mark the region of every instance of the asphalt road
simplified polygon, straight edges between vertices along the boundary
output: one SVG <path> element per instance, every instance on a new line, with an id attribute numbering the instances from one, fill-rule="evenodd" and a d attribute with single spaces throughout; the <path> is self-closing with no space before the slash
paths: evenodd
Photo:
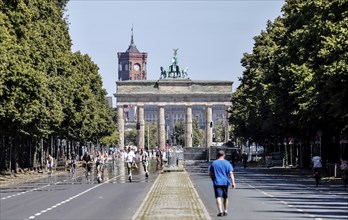
<path id="1" fill-rule="evenodd" d="M 146 178 L 142 173 L 134 173 L 132 183 L 128 182 L 126 173 L 123 162 L 117 162 L 114 167 L 110 162 L 107 170 L 107 174 L 104 182 L 100 184 L 96 183 L 95 173 L 91 179 L 87 181 L 82 171 L 77 173 L 76 176 L 68 174 L 57 176 L 53 175 L 46 178 L 26 183 L 4 187 L 1 188 L 0 211 L 0 219 L 4 220 L 7 219 L 130 219 L 136 211 L 145 197 L 157 176 L 156 171 L 152 168 L 150 171 L 150 177 Z"/>
<path id="2" fill-rule="evenodd" d="M 294 171 L 281 169 L 253 168 L 244 168 L 237 167 L 235 171 L 237 189 L 233 190 L 229 190 L 229 201 L 228 216 L 221 218 L 228 219 L 235 219 L 266 220 L 275 219 L 280 220 L 285 219 L 308 220 L 312 219 L 316 220 L 327 219 L 333 220 L 348 219 L 348 189 L 344 189 L 342 181 L 322 180 L 321 185 L 317 188 L 310 173 L 301 173 Z M 208 163 L 203 163 L 187 167 L 195 187 L 210 215 L 214 219 L 222 217 L 216 217 L 218 212 L 216 205 L 211 181 L 207 175 Z"/>
<path id="3" fill-rule="evenodd" d="M 155 162 L 151 163 L 150 177 L 146 179 L 143 173 L 134 173 L 133 182 L 128 182 L 123 162 L 117 162 L 114 166 L 109 164 L 106 181 L 98 185 L 94 175 L 92 180 L 87 181 L 82 171 L 75 176 L 68 174 L 56 176 L 47 175 L 47 178 L 42 179 L 31 182 L 1 187 L 0 198 L 0 219 L 109 219 L 131 219 L 153 184 L 157 176 L 155 169 Z M 274 219 L 319 220 L 324 219 L 333 220 L 348 219 L 348 189 L 344 189 L 343 183 L 324 179 L 319 187 L 315 187 L 314 180 L 309 173 L 301 173 L 291 170 L 256 168 L 249 167 L 245 169 L 237 167 L 235 172 L 237 189 L 229 191 L 230 202 L 228 210 L 229 214 L 223 219 L 243 219 L 258 220 L 265 219 L 269 220 Z M 208 163 L 200 163 L 186 166 L 197 191 L 212 219 L 216 219 L 217 210 L 211 182 L 207 174 Z"/>

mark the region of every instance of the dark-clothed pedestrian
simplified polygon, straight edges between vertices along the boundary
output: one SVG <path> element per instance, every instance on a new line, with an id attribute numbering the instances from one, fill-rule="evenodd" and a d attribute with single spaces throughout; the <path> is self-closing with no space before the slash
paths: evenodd
<path id="1" fill-rule="evenodd" d="M 219 212 L 217 216 L 225 216 L 229 213 L 227 211 L 228 205 L 228 189 L 230 185 L 231 185 L 233 189 L 236 187 L 235 180 L 233 172 L 233 167 L 229 161 L 225 160 L 225 155 L 224 151 L 220 150 L 218 153 L 218 159 L 213 162 L 209 168 L 209 175 L 213 183 L 215 196 L 218 209 Z M 222 208 L 222 203 L 224 208 L 223 210 Z"/>
<path id="2" fill-rule="evenodd" d="M 91 164 L 92 160 L 90 155 L 88 151 L 87 150 L 82 159 L 87 167 L 88 174 L 88 176 L 91 171 Z"/>
<path id="3" fill-rule="evenodd" d="M 157 169 L 157 170 L 161 170 L 163 165 L 163 162 L 162 158 L 163 160 L 163 155 L 161 149 L 158 149 L 156 153 Z"/>

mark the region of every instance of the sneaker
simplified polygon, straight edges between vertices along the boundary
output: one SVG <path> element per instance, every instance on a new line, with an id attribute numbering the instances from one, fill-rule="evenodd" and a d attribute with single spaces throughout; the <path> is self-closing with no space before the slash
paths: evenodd
<path id="1" fill-rule="evenodd" d="M 227 211 L 224 211 L 223 214 L 223 216 L 227 216 L 228 215 Z"/>
<path id="2" fill-rule="evenodd" d="M 219 212 L 217 216 L 221 217 L 222 216 L 225 214 L 222 212 L 220 212 L 220 214 Z"/>

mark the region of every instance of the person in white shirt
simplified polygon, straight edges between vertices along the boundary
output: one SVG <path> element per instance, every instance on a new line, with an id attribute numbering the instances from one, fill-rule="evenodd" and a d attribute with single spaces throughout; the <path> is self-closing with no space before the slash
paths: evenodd
<path id="1" fill-rule="evenodd" d="M 47 160 L 47 167 L 50 173 L 54 172 L 53 171 L 54 160 L 52 156 L 49 154 L 47 157 L 46 162 Z"/>
<path id="2" fill-rule="evenodd" d="M 145 172 L 145 176 L 148 177 L 148 171 L 149 157 L 148 153 L 146 151 L 145 152 L 143 148 L 141 148 L 140 154 L 143 167 Z"/>
<path id="3" fill-rule="evenodd" d="M 128 151 L 125 155 L 125 161 L 127 165 L 128 175 L 129 181 L 133 180 L 132 179 L 132 166 L 135 161 L 135 154 L 133 148 L 129 147 L 128 150 Z"/>
<path id="4" fill-rule="evenodd" d="M 313 156 L 311 163 L 312 161 L 312 166 L 314 175 L 316 182 L 316 186 L 320 185 L 319 184 L 319 182 L 321 178 L 321 174 L 322 164 L 321 157 L 317 155 Z"/>
<path id="5" fill-rule="evenodd" d="M 319 170 L 322 166 L 321 159 L 321 157 L 317 155 L 318 156 L 314 156 L 312 159 L 312 165 L 313 169 L 319 168 Z"/>

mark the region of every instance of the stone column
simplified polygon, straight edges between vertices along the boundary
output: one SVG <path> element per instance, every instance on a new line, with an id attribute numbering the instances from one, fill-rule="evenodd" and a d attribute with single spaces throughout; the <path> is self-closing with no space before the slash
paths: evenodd
<path id="1" fill-rule="evenodd" d="M 187 106 L 186 109 L 186 128 L 185 139 L 185 143 L 186 147 L 192 147 L 192 140 L 193 136 L 192 129 L 192 106 Z"/>
<path id="2" fill-rule="evenodd" d="M 122 149 L 124 148 L 124 110 L 122 104 L 121 106 L 117 106 L 118 122 L 119 141 L 119 148 Z"/>
<path id="3" fill-rule="evenodd" d="M 206 147 L 207 147 L 209 151 L 212 144 L 212 135 L 213 127 L 212 110 L 212 106 L 207 105 L 206 108 Z"/>
<path id="4" fill-rule="evenodd" d="M 225 137 L 224 141 L 226 144 L 229 140 L 229 133 L 230 127 L 229 120 L 230 114 L 229 110 L 230 112 L 230 108 L 229 106 L 225 106 L 226 113 L 224 114 L 226 114 L 225 119 Z"/>
<path id="5" fill-rule="evenodd" d="M 165 149 L 165 135 L 166 137 L 165 130 L 165 117 L 164 106 L 158 106 L 158 146 L 161 150 L 161 148 Z"/>
<path id="6" fill-rule="evenodd" d="M 137 145 L 138 149 L 143 148 L 144 148 L 145 129 L 144 112 L 144 106 L 142 105 L 138 105 L 137 108 Z"/>

